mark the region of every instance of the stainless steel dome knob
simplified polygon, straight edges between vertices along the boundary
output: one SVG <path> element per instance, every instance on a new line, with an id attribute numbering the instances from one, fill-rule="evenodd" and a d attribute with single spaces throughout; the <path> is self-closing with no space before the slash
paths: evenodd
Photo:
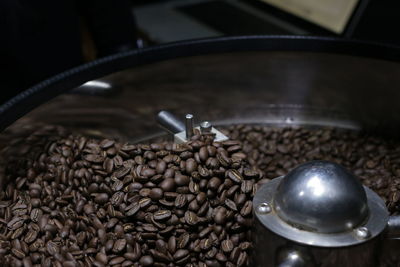
<path id="1" fill-rule="evenodd" d="M 277 215 L 285 222 L 299 229 L 320 233 L 332 233 L 345 232 L 355 228 L 364 223 L 368 218 L 369 213 L 368 204 L 366 193 L 361 183 L 353 175 L 340 165 L 331 162 L 323 161 L 312 161 L 299 166 L 286 175 L 279 184 L 273 200 L 273 207 Z"/>

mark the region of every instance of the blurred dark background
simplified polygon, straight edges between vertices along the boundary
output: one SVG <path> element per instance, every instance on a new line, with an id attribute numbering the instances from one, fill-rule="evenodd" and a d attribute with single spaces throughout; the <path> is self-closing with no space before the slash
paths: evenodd
<path id="1" fill-rule="evenodd" d="M 144 1 L 136 0 L 60 0 L 56 1 L 46 0 L 1 0 L 0 5 L 0 20 L 1 40 L 0 44 L 1 72 L 0 80 L 1 92 L 1 102 L 21 91 L 45 79 L 63 71 L 98 58 L 116 53 L 161 43 L 200 38 L 235 35 L 299 35 L 330 36 L 379 42 L 394 45 L 400 45 L 398 28 L 400 5 L 399 1 L 391 0 L 331 0 L 327 1 L 311 0 L 227 0 L 148 0 Z"/>

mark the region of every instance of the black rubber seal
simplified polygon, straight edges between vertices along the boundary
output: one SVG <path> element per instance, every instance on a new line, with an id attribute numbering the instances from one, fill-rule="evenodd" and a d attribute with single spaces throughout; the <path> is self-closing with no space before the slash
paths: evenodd
<path id="1" fill-rule="evenodd" d="M 287 36 L 239 36 L 237 37 L 224 37 L 184 41 L 139 49 L 113 55 L 76 67 L 52 77 L 26 90 L 12 98 L 0 106 L 0 130 L 2 130 L 33 109 L 43 103 L 88 81 L 100 78 L 106 75 L 129 68 L 176 58 L 210 54 L 249 51 L 295 51 L 318 52 L 349 55 L 393 61 L 400 61 L 400 47 L 374 43 L 325 37 Z"/>

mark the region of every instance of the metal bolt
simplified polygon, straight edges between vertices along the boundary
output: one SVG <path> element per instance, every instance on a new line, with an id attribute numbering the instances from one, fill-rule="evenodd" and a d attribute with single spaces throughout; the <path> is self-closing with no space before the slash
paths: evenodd
<path id="1" fill-rule="evenodd" d="M 193 129 L 194 124 L 193 119 L 193 115 L 191 114 L 186 114 L 185 118 L 186 134 L 186 139 L 190 139 L 194 134 Z"/>
<path id="2" fill-rule="evenodd" d="M 359 227 L 354 230 L 355 232 L 355 236 L 356 234 L 357 238 L 362 239 L 366 239 L 371 236 L 369 235 L 371 234 L 368 228 L 364 227 Z"/>
<path id="3" fill-rule="evenodd" d="M 257 210 L 256 208 L 257 213 L 262 214 L 267 214 L 271 212 L 272 210 L 271 206 L 267 203 L 260 203 L 262 204 L 258 205 Z"/>
<path id="4" fill-rule="evenodd" d="M 212 128 L 212 126 L 210 122 L 208 121 L 203 121 L 202 123 L 201 121 L 200 128 L 202 133 L 210 133 Z"/>

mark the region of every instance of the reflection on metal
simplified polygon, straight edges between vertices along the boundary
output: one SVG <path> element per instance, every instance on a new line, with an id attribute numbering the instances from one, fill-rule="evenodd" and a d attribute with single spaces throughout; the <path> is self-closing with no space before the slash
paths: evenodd
<path id="1" fill-rule="evenodd" d="M 109 95 L 113 93 L 115 93 L 115 89 L 109 82 L 98 80 L 93 80 L 87 82 L 83 84 L 77 88 L 71 91 L 71 93 L 75 94 L 90 95 L 96 95 L 100 96 Z"/>
<path id="2" fill-rule="evenodd" d="M 384 201 L 374 192 L 361 184 L 355 177 L 339 165 L 325 161 L 312 161 L 299 166 L 283 177 L 276 178 L 260 187 L 253 200 L 255 227 L 253 238 L 255 250 L 253 256 L 254 266 L 376 266 L 379 259 L 380 248 L 385 237 L 386 229 L 389 218 Z M 289 246 L 291 253 L 287 253 L 282 257 L 282 249 L 284 250 Z M 290 260 L 299 259 L 296 255 L 305 255 L 300 262 Z M 278 259 L 275 264 L 267 260 L 272 258 Z M 270 212 L 261 212 L 267 207 Z M 394 229 L 397 223 L 393 222 Z"/>
<path id="3" fill-rule="evenodd" d="M 300 251 L 300 249 L 288 246 L 283 246 L 278 250 L 277 255 L 275 266 L 282 267 L 303 267 L 310 266 L 311 261 L 306 253 Z"/>
<path id="4" fill-rule="evenodd" d="M 288 174 L 285 177 L 279 185 L 274 200 L 274 207 L 278 216 L 287 223 L 295 226 L 301 229 L 309 229 L 315 232 L 324 233 L 335 233 L 347 231 L 363 223 L 368 216 L 367 198 L 364 190 L 360 182 L 350 173 L 338 164 L 324 161 L 314 161 L 302 165 L 294 169 Z"/>
<path id="5" fill-rule="evenodd" d="M 106 82 L 93 80 L 94 81 L 89 81 L 83 84 L 81 87 L 90 87 L 100 89 L 110 89 L 111 87 L 111 85 L 110 84 Z"/>
<path id="6" fill-rule="evenodd" d="M 157 114 L 156 119 L 158 123 L 161 127 L 167 131 L 172 134 L 175 134 L 181 132 L 185 130 L 185 126 L 183 122 L 179 120 L 176 116 L 169 112 L 165 110 L 161 111 Z"/>
<path id="7" fill-rule="evenodd" d="M 400 239 L 400 216 L 392 216 L 389 218 L 388 225 L 388 237 L 394 239 Z"/>

